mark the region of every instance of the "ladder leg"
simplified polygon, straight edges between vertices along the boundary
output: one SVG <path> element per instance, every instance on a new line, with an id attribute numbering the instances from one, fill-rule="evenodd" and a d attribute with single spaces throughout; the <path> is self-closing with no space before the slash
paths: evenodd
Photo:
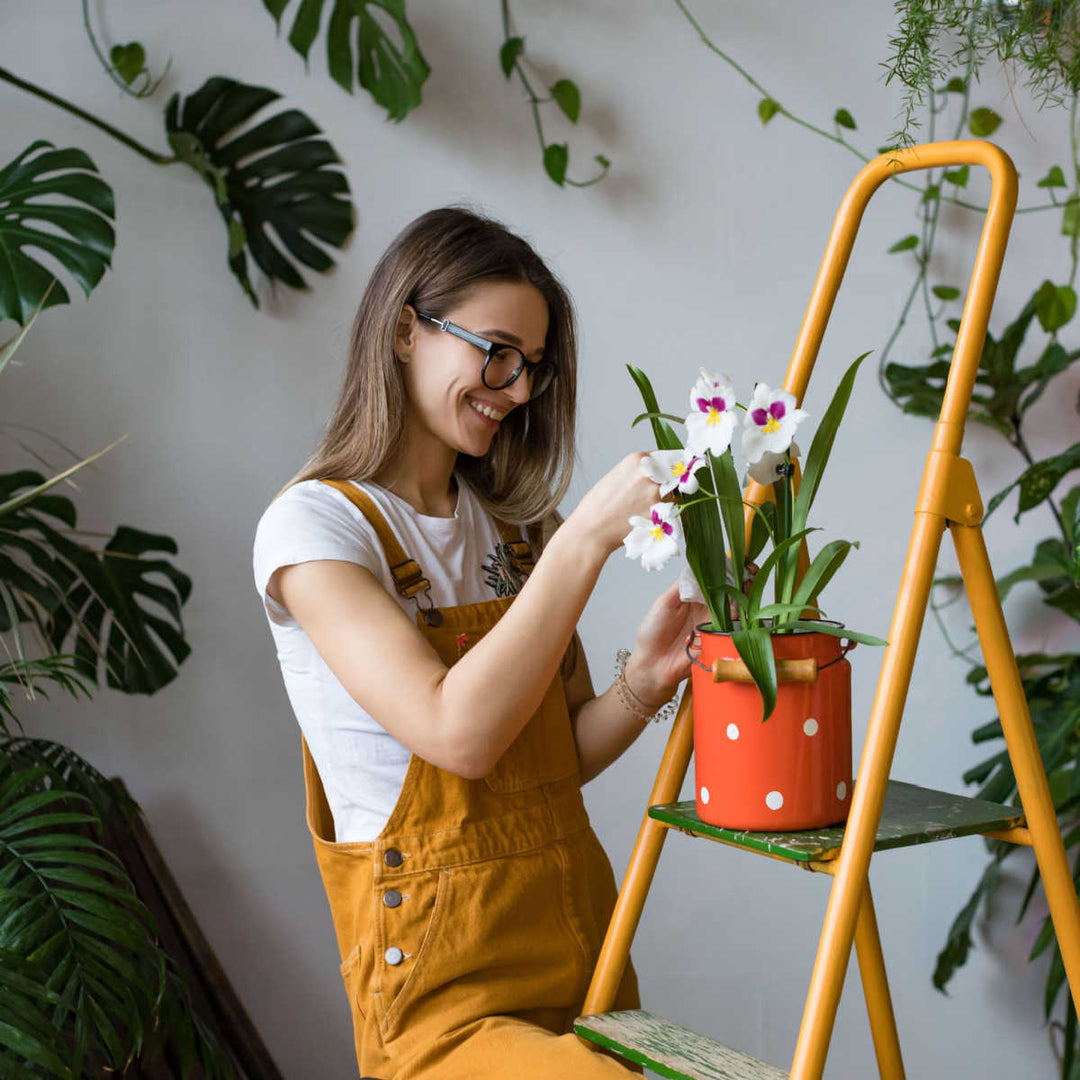
<path id="1" fill-rule="evenodd" d="M 869 1020 L 881 1080 L 905 1080 L 899 1041 L 869 882 L 866 882 L 855 931 L 855 944 Z"/>
<path id="2" fill-rule="evenodd" d="M 620 890 L 582 1009 L 582 1016 L 608 1011 L 613 1004 L 627 964 L 630 948 L 661 852 L 668 828 L 649 816 L 646 810 Z M 678 798 L 693 749 L 693 718 L 691 685 L 688 680 L 658 771 L 648 805 L 672 802 Z"/>
<path id="3" fill-rule="evenodd" d="M 791 1070 L 791 1080 L 821 1080 L 864 891 L 904 705 L 944 528 L 944 518 L 930 512 L 917 512 L 884 657 L 836 870 Z"/>
<path id="4" fill-rule="evenodd" d="M 1080 1010 L 1080 906 L 1063 844 L 1056 814 L 1012 647 L 1009 639 L 981 528 L 950 524 L 951 531 L 1020 796 L 1074 1003 Z"/>

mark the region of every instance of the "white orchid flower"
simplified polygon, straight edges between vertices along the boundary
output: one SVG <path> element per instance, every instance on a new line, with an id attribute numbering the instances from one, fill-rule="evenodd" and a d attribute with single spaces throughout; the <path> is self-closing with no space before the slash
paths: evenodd
<path id="1" fill-rule="evenodd" d="M 712 374 L 702 367 L 699 378 L 690 392 L 690 402 L 691 410 L 686 421 L 688 431 L 687 446 L 693 453 L 704 455 L 707 450 L 718 456 L 724 453 L 729 447 L 736 423 L 734 388 L 728 376 Z"/>
<path id="2" fill-rule="evenodd" d="M 641 460 L 641 470 L 644 475 L 660 485 L 660 495 L 664 496 L 676 488 L 682 494 L 689 495 L 698 491 L 699 483 L 695 475 L 696 471 L 706 464 L 705 456 L 693 455 L 683 449 L 670 451 L 656 450 Z"/>
<path id="3" fill-rule="evenodd" d="M 778 479 L 781 469 L 786 463 L 784 454 L 764 451 L 756 463 L 750 465 L 748 470 L 750 478 L 762 485 L 772 484 Z M 788 447 L 787 453 L 793 461 L 800 456 L 799 446 L 793 440 Z"/>
<path id="4" fill-rule="evenodd" d="M 747 462 L 751 464 L 758 462 L 764 453 L 781 454 L 788 449 L 798 425 L 810 415 L 797 407 L 794 395 L 784 390 L 771 390 L 765 383 L 757 383 L 743 421 L 741 447 Z"/>
<path id="5" fill-rule="evenodd" d="M 647 571 L 661 569 L 678 551 L 682 532 L 674 504 L 659 501 L 650 508 L 650 519 L 635 516 L 628 519 L 633 529 L 623 540 L 628 558 L 640 558 L 643 568 Z"/>

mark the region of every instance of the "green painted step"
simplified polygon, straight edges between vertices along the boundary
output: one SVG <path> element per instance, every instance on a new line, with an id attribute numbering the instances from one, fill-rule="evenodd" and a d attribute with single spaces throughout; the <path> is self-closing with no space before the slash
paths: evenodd
<path id="1" fill-rule="evenodd" d="M 890 780 L 888 786 L 874 850 L 882 850 L 1007 829 L 1024 824 L 1023 812 L 1017 808 L 965 797 Z M 693 800 L 650 806 L 649 816 L 681 831 L 802 863 L 831 860 L 838 856 L 844 833 L 844 825 L 802 832 L 746 832 L 717 827 L 703 822 L 697 815 Z"/>
<path id="2" fill-rule="evenodd" d="M 574 1023 L 575 1033 L 614 1052 L 627 1060 L 643 1065 L 662 1076 L 679 1080 L 788 1080 L 787 1072 L 643 1010 L 627 1010 L 602 1013 L 580 1017 Z"/>

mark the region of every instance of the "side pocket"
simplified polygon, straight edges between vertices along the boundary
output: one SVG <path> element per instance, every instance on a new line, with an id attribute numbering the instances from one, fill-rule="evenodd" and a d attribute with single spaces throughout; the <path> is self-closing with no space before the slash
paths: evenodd
<path id="1" fill-rule="evenodd" d="M 370 949 L 362 948 L 359 943 L 340 965 L 340 969 L 353 1018 L 354 1028 L 358 1040 L 367 1014 L 366 1002 L 367 988 L 370 975 Z"/>

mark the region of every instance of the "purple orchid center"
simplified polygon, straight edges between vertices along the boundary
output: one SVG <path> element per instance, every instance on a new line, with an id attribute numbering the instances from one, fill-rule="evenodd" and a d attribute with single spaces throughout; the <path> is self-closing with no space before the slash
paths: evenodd
<path id="1" fill-rule="evenodd" d="M 673 532 L 673 528 L 671 524 L 661 518 L 657 511 L 653 510 L 651 514 L 652 522 L 654 526 L 659 528 L 663 531 L 665 535 L 669 535 Z"/>
<path id="2" fill-rule="evenodd" d="M 768 413 L 766 409 L 762 408 L 752 410 L 751 414 L 751 418 L 754 424 L 758 426 L 764 426 L 768 419 Z"/>
<path id="3" fill-rule="evenodd" d="M 719 396 L 715 396 L 711 398 L 701 397 L 697 399 L 697 406 L 699 410 L 704 413 L 708 413 L 712 408 L 720 412 L 726 411 L 726 404 L 724 398 Z"/>
<path id="4" fill-rule="evenodd" d="M 695 464 L 699 459 L 699 456 L 694 456 L 686 466 L 685 471 L 680 475 L 679 480 L 680 483 L 686 483 L 689 478 L 692 474 L 692 471 Z"/>
<path id="5" fill-rule="evenodd" d="M 768 410 L 771 416 L 776 420 L 782 420 L 786 413 L 786 409 L 784 403 L 778 400 L 771 403 Z"/>

